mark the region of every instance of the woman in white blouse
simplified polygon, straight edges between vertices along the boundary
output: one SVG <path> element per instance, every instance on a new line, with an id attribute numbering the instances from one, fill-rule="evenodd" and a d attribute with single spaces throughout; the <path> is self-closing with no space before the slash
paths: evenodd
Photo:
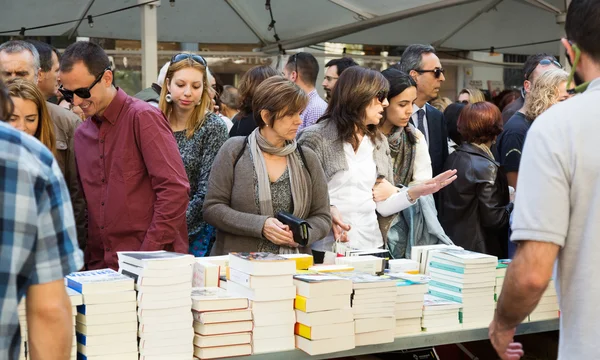
<path id="1" fill-rule="evenodd" d="M 389 104 L 387 98 L 389 87 L 388 81 L 378 72 L 360 67 L 351 67 L 343 72 L 332 92 L 327 110 L 317 124 L 307 128 L 300 134 L 299 143 L 314 150 L 321 163 L 327 178 L 333 224 L 333 230 L 326 238 L 313 244 L 313 254 L 317 264 L 325 251 L 330 251 L 335 240 L 346 242 L 350 248 L 361 249 L 381 248 L 384 244 L 385 236 L 380 230 L 381 221 L 412 205 L 421 196 L 433 193 L 453 180 L 454 173 L 450 171 L 432 179 L 411 187 L 398 188 L 393 185 L 394 176 L 390 150 L 386 139 L 379 131 L 377 127 L 383 116 L 384 110 Z"/>

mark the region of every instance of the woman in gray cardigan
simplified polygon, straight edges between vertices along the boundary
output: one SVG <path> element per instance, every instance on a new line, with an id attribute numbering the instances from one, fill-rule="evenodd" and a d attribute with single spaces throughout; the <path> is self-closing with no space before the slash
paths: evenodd
<path id="1" fill-rule="evenodd" d="M 291 253 L 299 251 L 290 228 L 276 219 L 275 215 L 281 211 L 290 213 L 307 221 L 310 226 L 309 235 L 309 245 L 325 236 L 331 230 L 331 218 L 325 176 L 315 153 L 307 147 L 300 148 L 295 139 L 298 128 L 302 122 L 299 115 L 308 102 L 308 97 L 297 85 L 280 76 L 273 76 L 259 85 L 254 96 L 252 107 L 258 128 L 247 137 L 233 137 L 224 144 L 217 155 L 212 168 L 203 210 L 204 219 L 217 228 L 217 238 L 212 255 L 222 255 L 231 252 L 248 252 L 263 251 L 275 253 Z"/>
<path id="2" fill-rule="evenodd" d="M 307 128 L 300 133 L 299 142 L 315 151 L 323 167 L 327 179 L 330 198 L 333 223 L 333 232 L 312 246 L 315 262 L 319 263 L 325 251 L 331 250 L 335 241 L 346 242 L 349 247 L 355 249 L 365 249 L 380 248 L 384 246 L 387 232 L 382 230 L 387 228 L 394 215 L 414 204 L 419 197 L 433 192 L 445 185 L 446 176 L 439 179 L 441 184 L 424 183 L 409 188 L 405 187 L 398 188 L 393 185 L 394 179 L 393 167 L 387 140 L 377 129 L 385 108 L 389 105 L 387 98 L 389 83 L 381 74 L 375 71 L 356 66 L 343 71 L 333 90 L 327 110 L 320 121 L 315 125 Z"/>

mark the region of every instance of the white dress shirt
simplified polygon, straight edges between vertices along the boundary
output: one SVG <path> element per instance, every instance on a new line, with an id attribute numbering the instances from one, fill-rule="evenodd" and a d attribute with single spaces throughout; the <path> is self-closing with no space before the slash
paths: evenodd
<path id="1" fill-rule="evenodd" d="M 417 112 L 422 109 L 424 112 L 423 123 L 424 121 L 423 127 L 425 131 L 425 134 L 423 134 L 425 137 L 427 144 L 429 144 L 428 124 L 427 119 L 427 113 L 426 109 L 427 103 L 426 103 L 420 108 L 415 104 L 413 104 L 413 113 L 411 117 L 413 124 L 415 128 L 418 128 L 419 123 L 418 116 Z"/>
<path id="2" fill-rule="evenodd" d="M 345 244 L 351 248 L 362 249 L 380 248 L 383 244 L 383 239 L 378 224 L 376 211 L 383 216 L 389 216 L 413 205 L 408 201 L 405 187 L 384 201 L 376 203 L 373 199 L 372 189 L 377 179 L 376 165 L 373 157 L 374 145 L 366 135 L 361 142 L 356 153 L 350 143 L 344 143 L 344 151 L 349 170 L 337 172 L 328 183 L 329 196 L 331 205 L 336 206 L 340 213 L 344 222 L 351 225 L 351 229 L 348 233 L 349 242 Z M 331 251 L 334 240 L 333 231 L 326 238 L 313 244 L 312 249 L 320 251 Z"/>

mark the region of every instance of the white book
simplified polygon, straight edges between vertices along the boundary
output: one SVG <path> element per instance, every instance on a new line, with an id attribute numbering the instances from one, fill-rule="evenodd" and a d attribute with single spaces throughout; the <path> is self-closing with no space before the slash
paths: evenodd
<path id="1" fill-rule="evenodd" d="M 113 343 L 109 345 L 87 346 L 80 344 L 77 345 L 77 351 L 83 355 L 89 356 L 121 354 L 124 353 L 129 353 L 137 351 L 137 342 L 135 338 L 132 338 L 132 341 L 125 342 L 121 343 Z"/>
<path id="2" fill-rule="evenodd" d="M 418 325 L 419 329 L 420 329 L 421 322 L 421 318 L 419 317 L 415 318 L 401 319 L 396 319 L 395 321 L 395 325 L 396 327 L 407 326 L 411 326 Z"/>
<path id="3" fill-rule="evenodd" d="M 397 293 L 393 288 L 385 288 L 380 291 L 376 291 L 379 289 L 371 289 L 368 291 L 354 291 L 352 297 L 354 299 L 358 300 L 373 299 L 384 298 L 391 301 L 396 301 Z"/>
<path id="4" fill-rule="evenodd" d="M 138 308 L 137 313 L 138 317 L 162 317 L 181 316 L 182 314 L 186 314 L 190 313 L 190 307 L 187 305 L 181 306 L 169 308 L 161 309 L 148 309 Z"/>
<path id="5" fill-rule="evenodd" d="M 385 298 L 379 299 L 375 298 L 365 299 L 358 299 L 354 298 L 352 301 L 352 306 L 366 305 L 371 304 L 392 303 L 396 303 L 395 301 L 395 297 L 390 297 L 392 298 Z"/>
<path id="6" fill-rule="evenodd" d="M 135 301 L 130 302 L 107 304 L 85 305 L 81 305 L 77 307 L 78 313 L 85 315 L 92 315 L 111 314 L 131 312 L 134 313 L 136 312 L 137 305 Z"/>
<path id="7" fill-rule="evenodd" d="M 437 244 L 423 249 L 421 256 L 420 269 L 420 273 L 425 274 L 429 274 L 429 267 L 431 260 L 432 256 L 436 253 L 448 249 L 463 249 L 455 245 Z M 411 253 L 415 248 L 413 246 Z"/>
<path id="8" fill-rule="evenodd" d="M 85 315 L 78 313 L 76 317 L 76 322 L 86 325 L 98 325 L 115 324 L 119 324 L 118 327 L 122 324 L 137 323 L 137 316 L 135 312 L 131 311 L 132 312 L 127 312 L 112 314 Z"/>
<path id="9" fill-rule="evenodd" d="M 232 310 L 214 311 L 202 312 L 192 311 L 194 321 L 205 324 L 216 323 L 221 323 L 243 321 L 248 321 L 252 320 L 252 313 L 250 309 L 242 309 L 238 310 Z"/>
<path id="10" fill-rule="evenodd" d="M 138 360 L 138 354 L 137 349 L 135 352 L 131 352 L 120 354 L 112 354 L 109 356 L 104 355 L 92 356 L 85 356 L 85 360 L 108 360 L 106 359 L 115 360 Z M 153 359 L 142 359 L 145 360 L 155 360 Z M 178 359 L 168 359 L 171 360 L 180 360 Z M 71 359 L 74 359 L 72 354 Z M 76 356 L 75 354 L 75 358 L 76 360 Z"/>
<path id="11" fill-rule="evenodd" d="M 253 354 L 260 354 L 276 352 L 281 352 L 293 350 L 295 349 L 295 338 L 292 331 L 290 336 L 279 337 L 275 338 L 268 338 L 262 339 L 254 337 L 253 336 L 252 343 Z"/>
<path id="12" fill-rule="evenodd" d="M 135 283 L 138 288 L 143 288 L 147 286 L 173 286 L 181 284 L 187 284 L 191 287 L 192 270 L 191 266 L 187 266 L 183 268 L 187 270 L 185 276 L 159 277 L 150 277 L 143 275 L 138 275 L 134 273 L 128 271 L 123 268 L 119 269 L 119 273 L 134 279 Z"/>
<path id="13" fill-rule="evenodd" d="M 463 305 L 460 303 L 448 300 L 429 294 L 425 294 L 424 301 L 424 311 L 436 309 L 434 310 L 450 310 L 454 309 L 459 310 Z"/>
<path id="14" fill-rule="evenodd" d="M 282 312 L 292 309 L 294 309 L 294 299 L 287 299 L 289 300 L 267 301 L 265 302 L 249 301 L 249 307 L 252 311 L 254 315 L 261 313 Z M 348 298 L 348 308 L 349 306 L 349 296 Z"/>
<path id="15" fill-rule="evenodd" d="M 195 334 L 193 342 L 195 346 L 202 348 L 233 345 L 242 344 L 250 344 L 251 342 L 252 332 L 246 332 L 244 333 L 240 333 L 217 335 L 205 335 Z"/>
<path id="16" fill-rule="evenodd" d="M 147 268 L 141 267 L 126 263 L 122 261 L 119 261 L 119 270 L 123 270 L 129 273 L 146 278 L 173 278 L 177 279 L 181 278 L 186 279 L 190 278 L 193 271 L 192 266 L 181 266 L 163 269 Z"/>
<path id="17" fill-rule="evenodd" d="M 354 331 L 356 334 L 361 333 L 365 333 L 377 331 L 381 331 L 395 328 L 396 321 L 394 317 L 381 317 L 377 318 L 356 319 L 354 322 Z"/>
<path id="18" fill-rule="evenodd" d="M 187 291 L 191 292 L 192 288 L 191 281 L 185 282 L 177 284 L 169 285 L 161 285 L 157 286 L 149 285 L 143 285 L 135 284 L 134 289 L 140 292 L 149 293 L 162 293 L 173 292 L 171 293 Z"/>
<path id="19" fill-rule="evenodd" d="M 243 296 L 233 294 L 226 290 L 215 287 L 210 288 L 194 288 L 191 295 L 192 301 L 192 309 L 199 312 L 210 311 L 240 309 L 244 309 L 248 308 L 248 299 Z"/>
<path id="20" fill-rule="evenodd" d="M 117 333 L 102 335 L 95 335 L 87 336 L 80 333 L 76 335 L 76 343 L 78 343 L 87 346 L 93 346 L 93 347 L 102 345 L 107 346 L 118 343 L 122 343 L 133 342 L 137 341 L 137 337 L 134 331 L 127 334 Z M 75 342 L 72 346 L 76 346 Z"/>
<path id="21" fill-rule="evenodd" d="M 253 335 L 253 340 L 262 339 L 273 339 L 281 337 L 293 336 L 294 332 L 294 324 L 284 324 L 286 325 L 264 326 L 255 326 L 252 331 Z"/>
<path id="22" fill-rule="evenodd" d="M 460 324 L 456 325 L 442 326 L 438 327 L 422 328 L 423 331 L 427 333 L 437 333 L 452 332 L 460 330 L 462 330 L 462 326 L 463 325 Z"/>
<path id="23" fill-rule="evenodd" d="M 155 341 L 159 342 L 165 339 L 178 338 L 193 339 L 194 335 L 194 330 L 191 325 L 185 329 L 173 330 L 158 332 L 139 332 L 137 333 L 140 340 Z"/>
<path id="24" fill-rule="evenodd" d="M 552 319 L 559 318 L 559 312 L 557 311 L 551 311 L 547 312 L 534 312 L 529 315 L 529 321 L 532 322 L 546 320 Z"/>
<path id="25" fill-rule="evenodd" d="M 377 344 L 390 343 L 394 342 L 395 332 L 395 327 L 387 330 L 377 331 L 365 333 L 355 334 L 355 343 L 357 347 L 360 346 L 373 345 Z"/>
<path id="26" fill-rule="evenodd" d="M 118 333 L 119 334 L 125 334 L 124 336 L 131 333 L 135 333 L 138 325 L 136 320 L 136 322 L 130 322 L 119 324 L 117 327 L 113 324 L 97 325 L 91 325 L 89 326 L 78 322 L 74 324 L 77 332 L 89 336 L 109 335 Z"/>
<path id="27" fill-rule="evenodd" d="M 269 253 L 261 253 L 257 252 L 253 253 L 239 253 L 235 252 L 229 254 L 229 264 L 230 268 L 238 270 L 251 275 L 261 275 L 265 276 L 278 275 L 292 275 L 296 273 L 296 262 L 292 259 L 287 259 L 283 257 Z"/>
<path id="28" fill-rule="evenodd" d="M 310 327 L 300 323 L 296 324 L 295 331 L 296 335 L 302 336 L 311 340 L 317 340 L 330 338 L 334 337 L 349 336 L 353 336 L 355 332 L 355 328 L 354 321 L 343 323 L 329 324 L 314 326 Z"/>
<path id="29" fill-rule="evenodd" d="M 405 303 L 396 303 L 395 306 L 395 310 L 398 311 L 406 311 L 417 310 L 421 310 L 423 306 L 423 301 L 415 301 L 417 302 Z"/>
<path id="30" fill-rule="evenodd" d="M 300 296 L 297 297 L 294 303 L 295 308 L 308 313 L 320 311 L 324 311 L 329 310 L 350 308 L 350 295 L 335 295 L 327 297 L 319 298 L 307 298 Z"/>
<path id="31" fill-rule="evenodd" d="M 170 331 L 183 330 L 189 329 L 192 325 L 193 321 L 192 322 L 186 321 L 179 322 L 172 322 L 153 324 L 139 323 L 138 328 L 138 333 L 149 333 Z"/>
<path id="32" fill-rule="evenodd" d="M 164 338 L 159 341 L 152 339 L 140 339 L 138 344 L 138 348 L 146 350 L 147 349 L 151 349 L 163 347 L 167 347 L 179 346 L 183 347 L 187 346 L 191 346 L 193 342 L 192 342 L 191 338 L 187 337 L 173 337 L 169 338 Z"/>
<path id="33" fill-rule="evenodd" d="M 201 258 L 204 261 L 212 263 L 219 266 L 220 270 L 220 275 L 222 276 L 226 276 L 227 270 L 229 267 L 229 255 L 222 255 L 220 256 L 208 256 Z"/>
<path id="34" fill-rule="evenodd" d="M 192 299 L 188 292 L 188 296 L 169 300 L 157 301 L 139 301 L 138 304 L 139 307 L 145 309 L 168 309 L 176 307 L 181 307 L 186 306 L 191 309 L 192 305 Z"/>
<path id="35" fill-rule="evenodd" d="M 231 268 L 229 272 L 229 276 L 228 281 L 244 286 L 251 289 L 277 288 L 294 286 L 293 277 L 289 275 L 258 276 L 247 274 L 235 269 Z"/>
<path id="36" fill-rule="evenodd" d="M 66 287 L 66 291 L 69 298 L 72 306 L 78 306 L 83 304 L 83 298 L 82 294 L 68 287 Z M 24 313 L 25 310 L 25 303 L 23 301 L 22 309 Z M 19 304 L 19 312 L 21 312 L 21 304 Z"/>
<path id="37" fill-rule="evenodd" d="M 200 359 L 213 359 L 238 356 L 243 356 L 252 354 L 252 346 L 249 344 L 238 344 L 240 345 L 222 346 L 207 348 L 194 347 L 194 354 L 195 358 Z"/>
<path id="38" fill-rule="evenodd" d="M 228 294 L 235 296 L 235 295 L 247 298 L 254 301 L 271 301 L 293 299 L 296 297 L 296 287 L 292 285 L 288 287 L 274 288 L 268 288 L 250 289 L 244 286 L 231 281 L 229 281 L 227 290 Z"/>
<path id="39" fill-rule="evenodd" d="M 136 293 L 132 287 L 129 291 L 117 292 L 104 293 L 90 294 L 83 294 L 82 296 L 84 304 L 89 305 L 103 304 L 120 303 L 127 302 L 136 301 Z"/>
<path id="40" fill-rule="evenodd" d="M 375 312 L 380 310 L 384 310 L 388 311 L 391 316 L 395 310 L 395 305 L 397 305 L 393 302 L 384 302 L 386 303 L 381 302 L 383 303 L 374 304 L 354 305 L 353 303 L 352 309 L 354 313 L 361 312 Z"/>
<path id="41" fill-rule="evenodd" d="M 339 309 L 307 313 L 300 310 L 295 310 L 297 322 L 309 326 L 316 326 L 328 324 L 343 323 L 353 321 L 353 314 L 352 310 L 348 308 L 349 309 Z"/>
<path id="42" fill-rule="evenodd" d="M 268 326 L 279 325 L 292 324 L 296 323 L 296 319 L 295 312 L 291 310 L 280 313 L 273 313 L 269 314 L 269 313 L 258 314 L 254 316 L 253 320 L 255 326 Z"/>
<path id="43" fill-rule="evenodd" d="M 419 310 L 395 310 L 394 313 L 394 317 L 397 319 L 407 319 L 421 317 L 423 314 L 422 309 L 417 309 Z"/>
<path id="44" fill-rule="evenodd" d="M 355 337 L 353 336 L 336 337 L 332 338 L 317 340 L 310 340 L 297 335 L 295 337 L 296 347 L 301 350 L 312 356 L 343 351 L 350 350 L 355 348 Z"/>
<path id="45" fill-rule="evenodd" d="M 193 344 L 190 338 L 190 342 L 189 346 L 184 346 L 178 345 L 157 347 L 147 348 L 139 348 L 140 357 L 145 356 L 154 356 L 158 355 L 165 356 L 169 356 L 169 360 L 175 354 L 187 354 L 189 360 L 193 357 Z"/>
<path id="46" fill-rule="evenodd" d="M 119 261 L 139 267 L 153 269 L 170 269 L 181 266 L 191 266 L 194 262 L 194 257 L 191 255 L 164 251 L 141 251 L 117 252 Z"/>
<path id="47" fill-rule="evenodd" d="M 363 256 L 359 256 L 339 257 L 335 258 L 335 263 L 338 265 L 348 265 L 354 267 L 355 270 L 375 275 L 377 273 L 383 271 L 383 263 L 384 259 L 382 258 L 371 255 L 367 255 Z"/>
<path id="48" fill-rule="evenodd" d="M 169 316 L 138 316 L 138 323 L 146 325 L 155 325 L 164 323 L 164 324 L 176 322 L 186 322 L 192 324 L 194 318 L 193 317 L 192 313 L 188 312 L 182 312 L 181 314 Z"/>
<path id="49" fill-rule="evenodd" d="M 208 261 L 203 258 L 196 258 L 193 269 L 192 287 L 219 287 L 220 271 L 220 266 Z"/>
<path id="50" fill-rule="evenodd" d="M 137 299 L 138 303 L 142 306 L 147 303 L 159 302 L 190 297 L 191 291 L 184 290 L 182 291 L 172 292 L 154 293 L 138 292 Z"/>
<path id="51" fill-rule="evenodd" d="M 197 334 L 204 335 L 211 335 L 226 334 L 244 332 L 248 332 L 253 330 L 253 321 L 240 321 L 238 322 L 219 323 L 207 324 L 203 324 L 198 322 L 194 322 L 194 329 Z"/>
<path id="52" fill-rule="evenodd" d="M 408 303 L 419 302 L 422 304 L 424 301 L 424 297 L 425 293 L 417 293 L 419 294 L 404 295 L 400 295 L 396 297 L 396 302 L 397 304 Z"/>
<path id="53" fill-rule="evenodd" d="M 114 292 L 119 292 L 133 290 L 133 280 L 111 269 L 101 269 L 99 270 L 85 271 L 72 273 L 66 276 L 65 279 L 68 287 L 84 295 L 91 294 Z"/>

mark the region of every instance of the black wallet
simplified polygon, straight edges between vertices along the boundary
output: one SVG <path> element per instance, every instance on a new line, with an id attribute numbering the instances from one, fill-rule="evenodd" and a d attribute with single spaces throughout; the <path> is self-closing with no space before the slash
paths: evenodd
<path id="1" fill-rule="evenodd" d="M 297 243 L 301 246 L 306 246 L 308 242 L 309 236 L 309 229 L 311 226 L 306 221 L 291 214 L 286 212 L 280 212 L 276 214 L 277 221 L 278 220 L 284 224 L 289 226 L 293 234 L 294 240 Z"/>

